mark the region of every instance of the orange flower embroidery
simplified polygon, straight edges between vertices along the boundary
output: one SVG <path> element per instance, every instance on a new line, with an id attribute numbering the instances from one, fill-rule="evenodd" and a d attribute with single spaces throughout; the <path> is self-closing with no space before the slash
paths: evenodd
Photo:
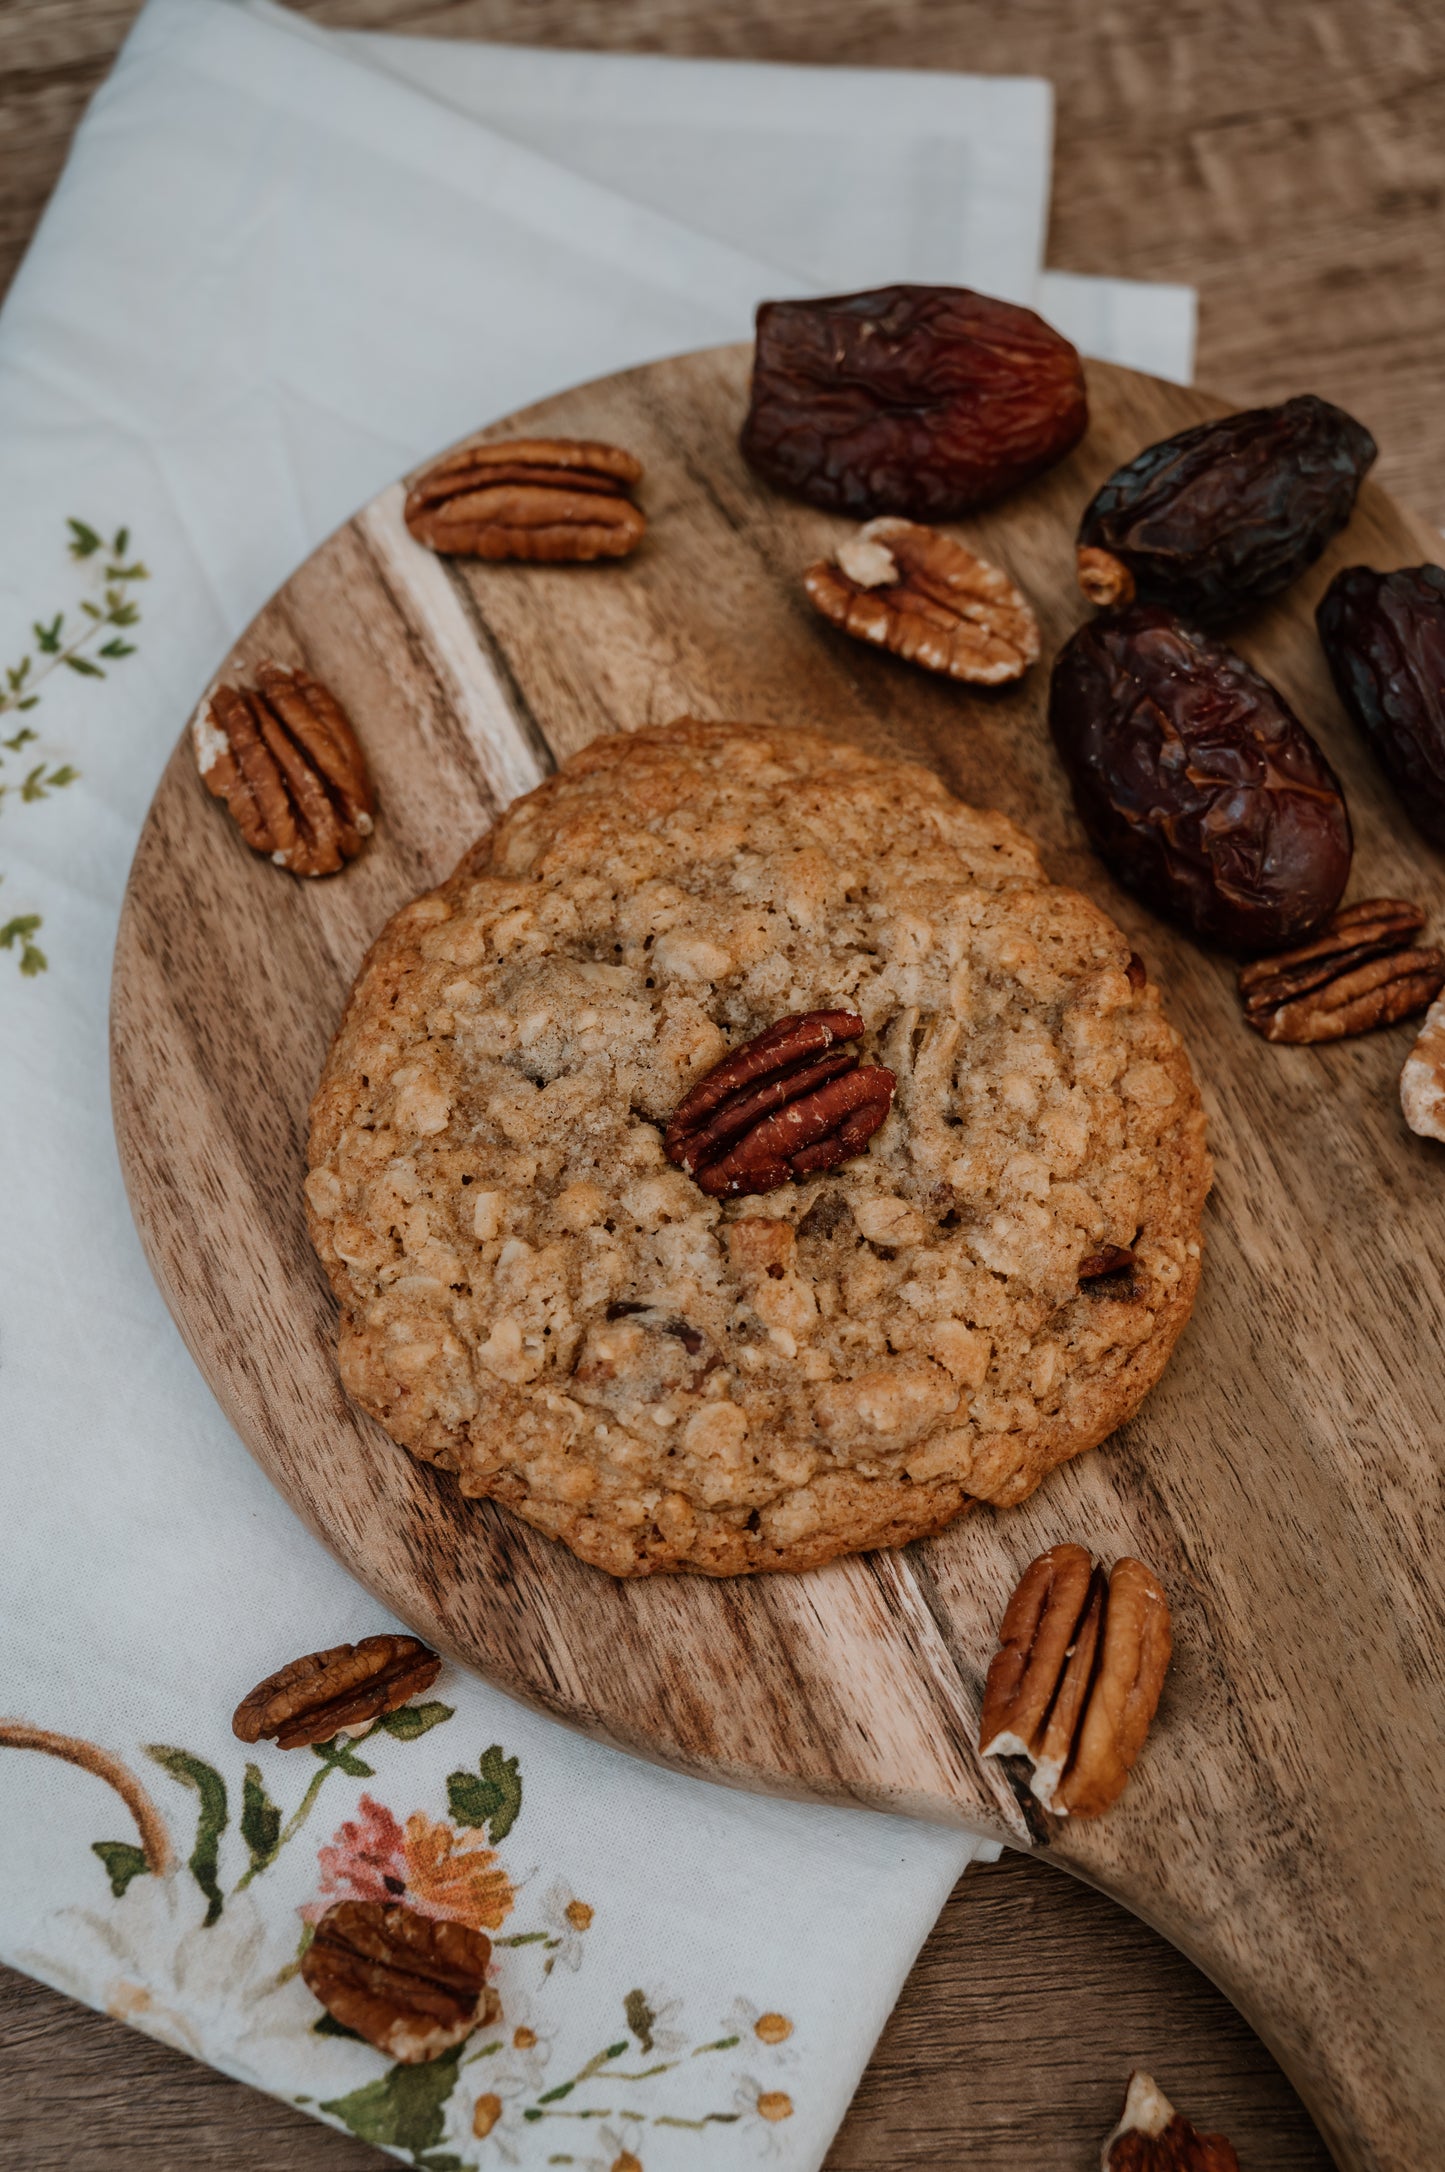
<path id="1" fill-rule="evenodd" d="M 445 1822 L 434 1823 L 419 1811 L 407 1818 L 404 1843 L 407 1897 L 421 1912 L 466 1923 L 475 1929 L 498 1929 L 514 1905 L 514 1890 L 505 1872 L 498 1866 L 495 1852 L 479 1840 L 463 1836 Z"/>

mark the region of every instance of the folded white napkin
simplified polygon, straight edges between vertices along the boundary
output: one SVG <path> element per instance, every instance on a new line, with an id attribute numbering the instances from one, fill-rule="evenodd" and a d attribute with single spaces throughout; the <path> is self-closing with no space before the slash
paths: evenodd
<path id="1" fill-rule="evenodd" d="M 896 1819 L 746 1798 L 666 1774 L 589 1744 L 450 1668 L 420 1711 L 345 1753 L 244 1751 L 228 1730 L 238 1696 L 288 1657 L 392 1625 L 294 1520 L 224 1423 L 152 1287 L 120 1189 L 106 1093 L 106 989 L 117 913 L 137 830 L 167 752 L 214 663 L 274 585 L 356 504 L 461 431 L 573 380 L 747 332 L 759 296 L 908 273 L 1033 294 L 1047 185 L 1048 98 L 1041 86 L 543 55 L 328 36 L 239 0 L 151 0 L 90 116 L 0 322 L 0 1187 L 6 1205 L 0 1307 L 0 1810 L 8 1840 L 0 1934 L 5 1959 L 436 2171 L 483 2165 L 817 2166 L 921 1940 L 976 1843 Z M 490 1931 L 505 2019 L 432 2068 L 396 2070 L 362 2043 L 324 2032 L 293 1967 L 309 1916 L 337 1896 L 397 1891 Z M 886 220 L 849 252 L 851 206 L 886 185 L 901 252 L 889 258 Z M 707 185 L 708 162 L 730 158 L 766 179 L 759 192 Z M 579 128 L 574 102 L 602 81 L 615 128 Z M 859 113 L 882 145 L 859 178 L 849 154 Z"/>

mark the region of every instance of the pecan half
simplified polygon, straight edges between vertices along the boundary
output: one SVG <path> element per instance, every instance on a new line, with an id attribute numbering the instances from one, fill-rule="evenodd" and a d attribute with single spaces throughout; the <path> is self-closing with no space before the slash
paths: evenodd
<path id="1" fill-rule="evenodd" d="M 1422 909 L 1405 901 L 1379 898 L 1337 910 L 1309 942 L 1245 966 L 1237 977 L 1246 1023 L 1270 1041 L 1304 1044 L 1335 1040 L 1389 1025 L 1428 1007 L 1445 985 L 1445 952 L 1413 946 L 1410 940 L 1425 924 Z"/>
<path id="2" fill-rule="evenodd" d="M 642 479 L 642 466 L 630 453 L 604 443 L 567 439 L 528 439 L 466 446 L 438 461 L 413 482 L 403 512 L 409 531 L 420 542 L 441 553 L 542 562 L 578 562 L 627 556 L 641 540 L 647 526 L 644 514 L 627 493 Z"/>
<path id="3" fill-rule="evenodd" d="M 400 2064 L 429 2062 L 462 2041 L 480 2022 L 500 2014 L 500 2003 L 485 1981 L 492 1946 L 484 1934 L 461 1922 L 428 1918 L 400 1903 L 341 1901 L 323 1916 L 299 1966 L 303 1981 L 334 2019 Z"/>
<path id="4" fill-rule="evenodd" d="M 1173 2108 L 1151 2076 L 1137 2069 L 1130 2075 L 1124 2109 L 1118 2124 L 1104 2142 L 1101 2153 L 1101 2172 L 1239 2172 L 1239 2161 L 1233 2146 L 1221 2135 L 1201 2134 Z"/>
<path id="5" fill-rule="evenodd" d="M 860 1016 L 843 1010 L 789 1014 L 734 1052 L 696 1085 L 676 1110 L 664 1135 L 667 1159 L 685 1168 L 711 1197 L 761 1193 L 824 1171 L 856 1156 L 887 1117 L 896 1085 L 895 1073 L 881 1067 L 859 1067 L 857 1052 L 835 1044 L 859 1038 L 865 1030 Z"/>
<path id="6" fill-rule="evenodd" d="M 1445 998 L 1437 997 L 1428 1011 L 1422 1029 L 1401 1073 L 1400 1093 L 1402 1109 L 1411 1130 L 1423 1137 L 1445 1140 Z"/>
<path id="7" fill-rule="evenodd" d="M 192 730 L 199 773 L 211 794 L 225 802 L 246 844 L 296 875 L 317 876 L 334 873 L 359 852 L 373 828 L 374 798 L 362 751 L 347 716 L 328 689 L 303 670 L 289 670 L 268 661 L 257 668 L 255 690 L 219 684 L 198 710 Z"/>
<path id="8" fill-rule="evenodd" d="M 834 562 L 820 561 L 805 572 L 802 584 L 818 612 L 845 631 L 927 669 L 976 684 L 1000 684 L 1019 678 L 1039 656 L 1038 622 L 1023 595 L 1001 570 L 934 529 L 902 519 L 885 517 L 870 521 L 839 547 Z"/>
<path id="9" fill-rule="evenodd" d="M 442 1665 L 439 1656 L 414 1637 L 387 1633 L 308 1655 L 291 1662 L 265 1679 L 242 1700 L 233 1717 L 233 1734 L 246 1743 L 274 1736 L 282 1750 L 329 1740 L 342 1728 L 359 1727 L 397 1708 L 434 1683 Z"/>
<path id="10" fill-rule="evenodd" d="M 1107 1578 L 1083 1547 L 1068 1543 L 1048 1550 L 1027 1568 L 1005 1611 L 986 1685 L 980 1729 L 981 1755 L 1025 1755 L 1034 1766 L 1030 1788 L 1044 1807 L 1060 1815 L 1097 1816 L 1122 1793 L 1157 1706 L 1171 1651 L 1169 1607 L 1161 1585 L 1143 1563 L 1124 1556 Z"/>

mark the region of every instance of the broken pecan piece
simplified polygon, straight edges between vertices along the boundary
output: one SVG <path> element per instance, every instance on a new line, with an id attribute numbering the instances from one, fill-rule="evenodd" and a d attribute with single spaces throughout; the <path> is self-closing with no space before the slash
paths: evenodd
<path id="1" fill-rule="evenodd" d="M 790 1014 L 736 1050 L 694 1087 L 675 1112 L 663 1137 L 666 1156 L 693 1176 L 703 1191 L 714 1197 L 762 1193 L 833 1167 L 858 1155 L 887 1116 L 896 1085 L 894 1072 L 877 1066 L 860 1067 L 856 1051 L 835 1045 L 862 1037 L 864 1026 L 859 1015 L 843 1010 Z"/>
<path id="2" fill-rule="evenodd" d="M 1422 929 L 1425 915 L 1419 907 L 1401 900 L 1367 900 L 1334 912 L 1309 943 L 1256 961 L 1240 970 L 1238 985 L 1246 1022 L 1269 1041 L 1302 1044 L 1330 1041 L 1386 1026 L 1427 1008 L 1445 985 L 1445 952 L 1414 946 L 1411 940 Z"/>
<path id="3" fill-rule="evenodd" d="M 1034 1766 L 1030 1789 L 1043 1806 L 1059 1815 L 1097 1816 L 1122 1793 L 1157 1706 L 1171 1651 L 1169 1607 L 1164 1592 L 1149 1568 L 1132 1557 L 1122 1557 L 1107 1578 L 1082 1546 L 1067 1544 L 1050 1549 L 1027 1568 L 1005 1611 L 985 1688 L 979 1746 L 983 1755 L 1024 1755 Z"/>
<path id="4" fill-rule="evenodd" d="M 647 526 L 644 514 L 627 493 L 642 479 L 642 465 L 625 450 L 602 443 L 569 439 L 528 439 L 468 445 L 443 457 L 412 483 L 403 512 L 409 531 L 420 542 L 441 553 L 540 562 L 580 562 L 627 556 L 641 540 Z"/>
<path id="5" fill-rule="evenodd" d="M 193 743 L 201 777 L 211 794 L 225 802 L 248 846 L 299 876 L 318 876 L 335 872 L 358 853 L 373 828 L 374 798 L 362 751 L 346 714 L 327 688 L 306 672 L 266 662 L 257 667 L 255 690 L 219 684 L 199 708 L 193 726 Z"/>
<path id="6" fill-rule="evenodd" d="M 838 548 L 834 561 L 814 564 L 802 576 L 805 589 L 818 612 L 851 635 L 885 647 L 905 660 L 970 683 L 992 685 L 1018 679 L 1039 656 L 1039 630 L 1033 612 L 1020 591 L 1000 569 L 973 554 L 960 543 L 924 525 L 888 517 L 871 520 Z"/>
<path id="7" fill-rule="evenodd" d="M 1410 1127 L 1418 1136 L 1445 1140 L 1445 997 L 1437 997 L 1430 1007 L 1415 1044 L 1403 1067 L 1400 1086 L 1401 1107 Z"/>
<path id="8" fill-rule="evenodd" d="M 1077 1278 L 1081 1281 L 1110 1277 L 1134 1266 L 1137 1260 L 1133 1248 L 1106 1243 L 1080 1261 Z"/>
<path id="9" fill-rule="evenodd" d="M 323 1916 L 299 1966 L 302 1979 L 332 2017 L 401 2065 L 431 2061 L 460 2042 L 482 2021 L 500 2014 L 500 2003 L 485 1981 L 492 1946 L 484 1934 L 461 1922 L 428 1918 L 401 1904 L 352 1901 L 340 1901 Z"/>
<path id="10" fill-rule="evenodd" d="M 1232 2145 L 1221 2135 L 1201 2134 L 1175 2110 L 1151 2076 L 1137 2069 L 1129 2077 L 1125 2106 L 1118 2125 L 1105 2140 L 1101 2153 L 1101 2172 L 1240 2172 L 1238 2157 Z"/>
<path id="11" fill-rule="evenodd" d="M 242 1700 L 233 1717 L 233 1734 L 246 1743 L 274 1736 L 282 1750 L 329 1740 L 342 1728 L 358 1728 L 395 1709 L 434 1683 L 442 1665 L 439 1656 L 414 1637 L 386 1633 L 293 1660 L 264 1680 Z"/>

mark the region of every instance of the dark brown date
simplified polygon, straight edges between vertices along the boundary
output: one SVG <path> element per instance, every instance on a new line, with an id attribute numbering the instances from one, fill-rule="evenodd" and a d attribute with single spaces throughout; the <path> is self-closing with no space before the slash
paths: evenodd
<path id="1" fill-rule="evenodd" d="M 1186 627 L 1158 606 L 1138 605 L 1084 625 L 1059 654 L 1051 677 L 1050 724 L 1088 837 L 1121 882 L 1203 939 L 1245 954 L 1281 948 L 1330 914 L 1346 886 L 1352 854 L 1351 828 L 1340 786 L 1319 749 L 1278 691 L 1222 643 Z"/>
<path id="2" fill-rule="evenodd" d="M 1107 480 L 1084 513 L 1078 536 L 1080 584 L 1091 601 L 1106 607 L 1139 599 L 1165 604 L 1200 623 L 1221 624 L 1284 589 L 1307 568 L 1350 517 L 1360 482 L 1376 457 L 1376 443 L 1362 425 L 1329 402 L 1307 395 L 1188 429 L 1143 451 Z"/>
<path id="3" fill-rule="evenodd" d="M 1358 565 L 1336 575 L 1315 614 L 1321 641 L 1343 705 L 1369 741 L 1418 830 L 1435 845 L 1445 847 L 1445 569 L 1430 564 L 1383 573 Z"/>
<path id="4" fill-rule="evenodd" d="M 1057 462 L 1077 443 L 1088 425 L 1086 391 L 1078 351 L 1031 311 L 960 288 L 900 285 L 858 294 L 759 306 L 750 409 L 740 437 L 744 457 L 767 481 L 820 507 L 861 518 L 897 513 L 924 521 L 952 518 L 997 498 Z"/>

